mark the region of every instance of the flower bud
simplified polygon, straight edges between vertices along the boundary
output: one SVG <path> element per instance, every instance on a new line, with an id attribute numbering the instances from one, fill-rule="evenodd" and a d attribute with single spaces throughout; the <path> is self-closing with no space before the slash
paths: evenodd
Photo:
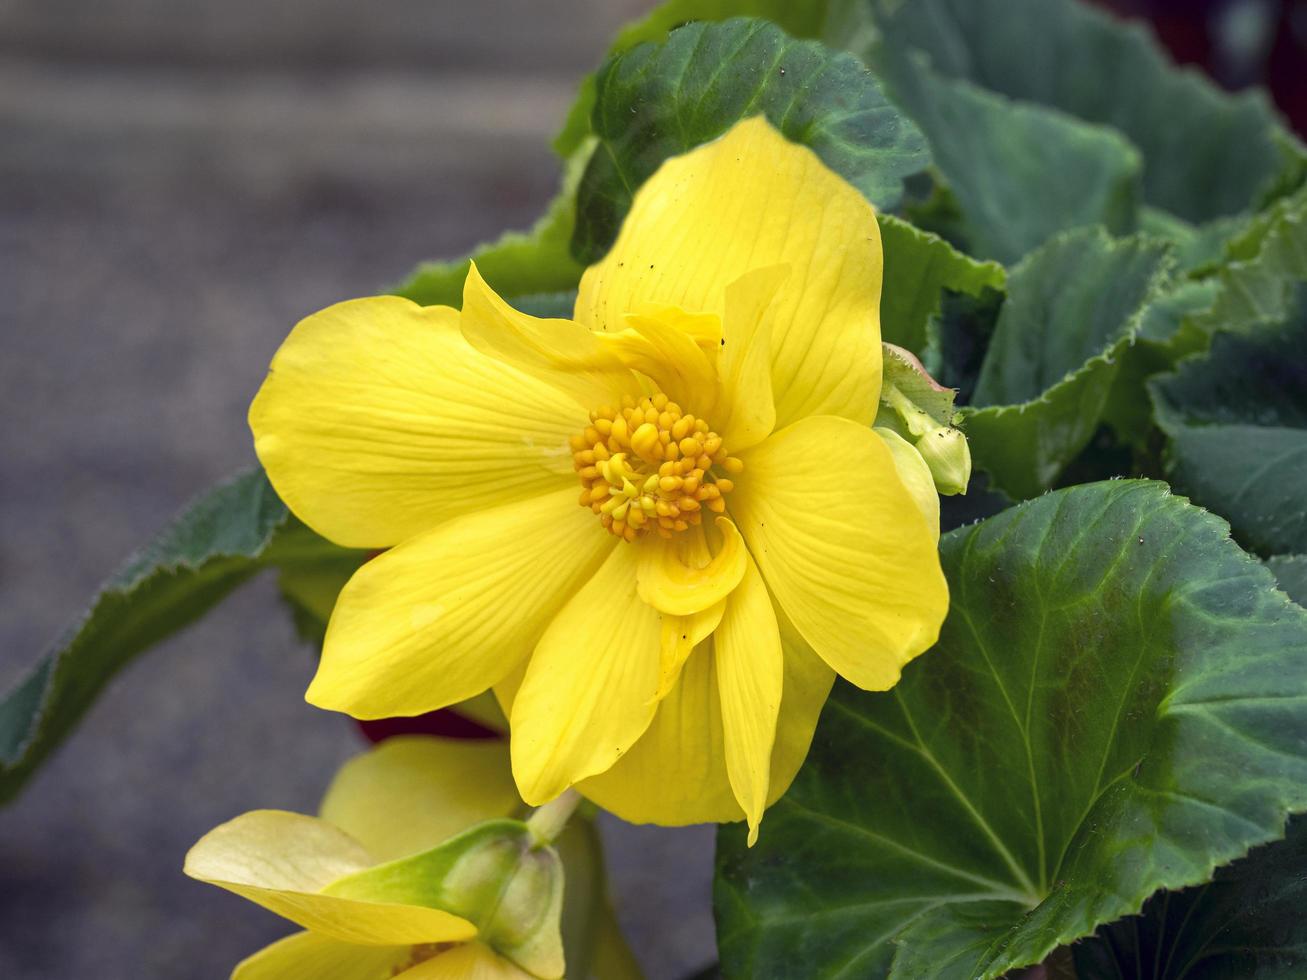
<path id="1" fill-rule="evenodd" d="M 953 495 L 965 493 L 970 479 L 972 464 L 969 445 L 965 436 L 959 429 L 950 426 L 936 429 L 921 436 L 915 443 L 916 448 L 928 465 L 937 490 L 942 495 Z"/>

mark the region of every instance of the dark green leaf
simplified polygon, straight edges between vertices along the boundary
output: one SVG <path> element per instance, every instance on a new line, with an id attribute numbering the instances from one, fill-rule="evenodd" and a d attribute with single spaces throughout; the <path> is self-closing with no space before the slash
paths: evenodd
<path id="1" fill-rule="evenodd" d="M 1253 218 L 1249 225 L 1228 247 L 1228 260 L 1216 274 L 1217 291 L 1210 309 L 1187 318 L 1186 325 L 1207 334 L 1220 330 L 1254 329 L 1259 324 L 1281 321 L 1293 310 L 1297 285 L 1307 280 L 1307 189 L 1278 202 L 1266 212 Z"/>
<path id="2" fill-rule="evenodd" d="M 925 142 L 914 126 L 887 102 L 875 80 L 857 60 L 813 42 L 796 40 L 765 20 L 734 19 L 718 24 L 695 23 L 674 31 L 663 45 L 642 44 L 609 61 L 598 77 L 593 127 L 600 142 L 579 187 L 574 255 L 586 262 L 600 258 L 615 238 L 636 190 L 664 160 L 721 135 L 738 120 L 762 114 L 790 140 L 811 148 L 832 169 L 858 188 L 880 211 L 892 210 L 902 196 L 903 178 L 924 169 L 928 161 Z"/>
<path id="3" fill-rule="evenodd" d="M 1280 588 L 1301 605 L 1307 606 L 1307 554 L 1275 555 L 1265 562 L 1276 576 Z"/>
<path id="4" fill-rule="evenodd" d="M 1132 341 L 1145 311 L 1164 286 L 1169 268 L 1168 244 L 1143 237 L 1114 241 L 1095 227 L 1060 234 L 1014 269 L 1009 279 L 1008 290 L 964 423 L 976 465 L 990 473 L 996 485 L 1015 498 L 1031 497 L 1051 487 L 1064 467 L 1082 450 L 1100 423 L 1118 370 L 1122 352 Z"/>
<path id="5" fill-rule="evenodd" d="M 789 792 L 767 813 L 759 843 L 750 850 L 739 827 L 720 830 L 716 900 L 722 963 L 728 977 L 989 978 L 1044 959 L 1051 951 L 1140 908 L 1153 891 L 1200 883 L 1251 847 L 1281 837 L 1287 813 L 1307 806 L 1307 613 L 1275 588 L 1272 574 L 1232 543 L 1224 522 L 1149 482 L 1112 481 L 1057 491 L 945 536 L 940 545 L 952 603 L 936 648 L 908 666 L 894 691 L 870 694 L 839 683 L 824 711 L 807 761 Z"/>
<path id="6" fill-rule="evenodd" d="M 664 41 L 671 30 L 693 21 L 720 21 L 735 17 L 753 17 L 769 20 L 794 37 L 820 39 L 837 46 L 856 43 L 859 28 L 866 16 L 864 6 L 856 0 L 667 0 L 653 9 L 644 19 L 626 26 L 615 38 L 607 54 L 611 58 L 641 43 Z M 560 156 L 570 156 L 591 132 L 591 115 L 595 101 L 595 74 L 583 80 L 564 127 L 553 144 Z"/>
<path id="7" fill-rule="evenodd" d="M 1072 946 L 1078 980 L 1175 980 L 1223 977 L 1244 980 L 1296 980 L 1307 974 L 1307 869 L 1307 818 L 1292 819 L 1285 840 L 1257 848 L 1245 858 L 1218 871 L 1212 883 L 1152 897 L 1141 914 L 1103 928 L 1093 938 Z"/>
<path id="8" fill-rule="evenodd" d="M 1173 483 L 1199 503 L 1227 518 L 1241 543 L 1263 555 L 1307 552 L 1307 508 L 1304 504 L 1304 490 L 1307 486 L 1307 314 L 1288 324 L 1240 334 L 1217 334 L 1207 354 L 1184 361 L 1176 372 L 1150 382 L 1158 423 L 1169 439 L 1166 462 Z"/>
<path id="9" fill-rule="evenodd" d="M 261 471 L 252 471 L 218 487 L 191 504 L 172 525 L 133 558 L 105 586 L 84 617 L 68 630 L 0 702 L 0 801 L 12 798 L 39 763 L 71 730 L 112 675 L 138 653 L 195 620 L 254 572 L 280 532 L 293 524 Z"/>
<path id="10" fill-rule="evenodd" d="M 881 305 L 881 330 L 883 340 L 920 354 L 926 349 L 929 320 L 940 313 L 944 290 L 979 296 L 987 289 L 1002 290 L 1005 282 L 1005 272 L 998 263 L 977 261 L 957 251 L 946 241 L 892 216 L 881 214 L 878 218 L 882 240 L 884 260 L 884 286 Z"/>
<path id="11" fill-rule="evenodd" d="M 1287 161 L 1277 143 L 1279 127 L 1263 93 L 1226 94 L 1193 70 L 1177 70 L 1145 30 L 1076 0 L 913 0 L 907 3 L 877 1 L 878 21 L 890 46 L 928 51 L 935 70 L 1012 98 L 1044 104 L 1091 122 L 1112 126 L 1127 136 L 1144 154 L 1143 193 L 1148 202 L 1194 223 L 1252 208 Z"/>
<path id="12" fill-rule="evenodd" d="M 1061 230 L 1100 223 L 1116 234 L 1135 230 L 1141 165 L 1138 152 L 1116 132 L 1037 105 L 1016 103 L 966 82 L 938 76 L 917 53 L 883 44 L 874 49 L 872 64 L 881 75 L 892 97 L 924 132 L 936 164 L 960 210 L 961 223 L 955 232 L 964 239 L 969 253 L 1011 264 Z"/>

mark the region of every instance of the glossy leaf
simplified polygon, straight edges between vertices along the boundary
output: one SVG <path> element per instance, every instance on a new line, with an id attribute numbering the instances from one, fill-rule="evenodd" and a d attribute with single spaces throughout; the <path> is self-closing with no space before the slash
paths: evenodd
<path id="1" fill-rule="evenodd" d="M 357 554 L 329 544 L 292 518 L 259 469 L 220 485 L 196 500 L 105 584 L 84 616 L 70 627 L 0 701 L 0 802 L 12 798 L 39 764 L 69 734 L 112 676 L 139 653 L 193 622 L 261 568 L 274 564 L 289 573 L 333 566 L 342 560 L 358 562 Z"/>
<path id="2" fill-rule="evenodd" d="M 1246 857 L 1218 871 L 1211 883 L 1177 892 L 1164 892 L 1150 899 L 1141 914 L 1103 928 L 1093 938 L 1072 947 L 1077 980 L 1177 980 L 1224 977 L 1246 980 L 1295 980 L 1307 973 L 1307 918 L 1302 913 L 1307 902 L 1307 818 L 1292 819 L 1285 840 L 1257 848 Z"/>
<path id="3" fill-rule="evenodd" d="M 759 843 L 749 850 L 737 828 L 720 831 L 716 903 L 724 971 L 729 977 L 991 978 L 1044 959 L 1051 951 L 1140 908 L 1153 891 L 1207 881 L 1215 868 L 1282 834 L 1287 813 L 1307 806 L 1307 613 L 1275 589 L 1271 573 L 1232 543 L 1223 522 L 1150 482 L 1113 481 L 1057 491 L 945 536 L 940 545 L 953 603 L 936 648 L 909 666 L 894 691 L 873 695 L 839 684 L 821 719 L 809 758 L 790 791 L 770 811 Z"/>
<path id="4" fill-rule="evenodd" d="M 956 228 L 941 228 L 959 235 L 971 255 L 1013 263 L 1058 232 L 1075 227 L 1100 224 L 1117 235 L 1136 229 L 1141 160 L 1137 151 L 1117 133 L 1036 105 L 1017 103 L 968 83 L 936 74 L 920 54 L 881 43 L 871 55 L 873 68 L 881 75 L 892 98 L 920 128 L 928 140 L 935 165 L 944 178 L 960 213 Z"/>
<path id="5" fill-rule="evenodd" d="M 1300 605 L 1307 606 L 1307 554 L 1276 555 L 1266 560 L 1267 565 L 1275 575 L 1280 588 Z"/>
<path id="6" fill-rule="evenodd" d="M 636 190 L 664 160 L 721 135 L 736 121 L 761 114 L 789 139 L 811 148 L 828 166 L 858 188 L 879 210 L 891 210 L 903 196 L 902 179 L 923 169 L 928 161 L 924 140 L 914 126 L 887 101 L 876 82 L 856 59 L 813 42 L 796 40 L 766 21 L 737 18 L 718 24 L 694 23 L 672 32 L 665 44 L 637 46 L 607 63 L 598 77 L 592 128 L 600 142 L 579 187 L 574 255 L 587 262 L 601 257 L 613 241 Z"/>
<path id="7" fill-rule="evenodd" d="M 260 470 L 241 476 L 197 499 L 160 536 L 130 560 L 104 587 L 86 614 L 65 633 L 0 701 L 0 800 L 11 798 L 43 758 L 68 734 L 112 675 L 136 654 L 194 620 L 254 572 L 261 557 L 288 520 L 288 514 Z"/>
<path id="8" fill-rule="evenodd" d="M 1225 93 L 1196 71 L 1176 69 L 1146 30 L 1078 0 L 875 0 L 877 19 L 889 45 L 927 52 L 936 71 L 1015 99 L 1044 104 L 1087 121 L 1114 127 L 1144 153 L 1144 199 L 1192 223 L 1250 209 L 1287 161 L 1276 142 L 1279 126 L 1263 92 Z"/>
<path id="9" fill-rule="evenodd" d="M 1287 325 L 1263 327 L 1252 333 L 1217 334 L 1207 354 L 1183 362 L 1174 374 L 1159 377 L 1150 384 L 1159 425 L 1169 438 L 1166 454 L 1167 473 L 1178 489 L 1230 521 L 1237 539 L 1260 554 L 1307 553 L 1307 509 L 1304 505 L 1304 489 L 1307 485 L 1307 315 L 1306 311 Z"/>
<path id="10" fill-rule="evenodd" d="M 1148 306 L 1164 287 L 1169 266 L 1168 245 L 1142 236 L 1113 241 L 1098 228 L 1069 232 L 1052 240 L 1012 271 L 1005 300 L 963 423 L 977 467 L 989 472 L 995 485 L 1017 499 L 1033 496 L 1049 488 L 1065 466 L 1083 449 L 1101 421 L 1118 371 L 1121 352 L 1131 343 Z"/>
<path id="11" fill-rule="evenodd" d="M 854 0 L 666 0 L 654 8 L 645 18 L 625 26 L 615 38 L 606 56 L 611 58 L 641 43 L 664 41 L 670 31 L 693 21 L 714 22 L 736 17 L 755 17 L 771 21 L 793 37 L 819 39 L 840 47 L 840 41 L 855 42 L 858 35 L 858 27 L 866 15 L 862 4 Z M 590 133 L 591 115 L 595 101 L 596 75 L 589 75 L 583 81 L 563 129 L 555 140 L 554 148 L 561 156 L 570 156 Z"/>
<path id="12" fill-rule="evenodd" d="M 929 321 L 939 314 L 945 290 L 979 296 L 986 290 L 1003 290 L 1006 277 L 1003 267 L 993 262 L 981 262 L 959 252 L 946 241 L 893 216 L 881 214 L 878 218 L 882 239 L 885 287 L 881 305 L 881 333 L 884 341 L 921 354 L 927 346 Z"/>
<path id="13" fill-rule="evenodd" d="M 1191 317 L 1186 323 L 1206 334 L 1219 330 L 1254 329 L 1258 324 L 1281 321 L 1292 311 L 1298 285 L 1307 281 L 1307 188 L 1290 197 L 1284 198 L 1267 211 L 1253 218 L 1246 229 L 1229 244 L 1227 261 L 1216 274 L 1217 289 L 1210 309 Z"/>

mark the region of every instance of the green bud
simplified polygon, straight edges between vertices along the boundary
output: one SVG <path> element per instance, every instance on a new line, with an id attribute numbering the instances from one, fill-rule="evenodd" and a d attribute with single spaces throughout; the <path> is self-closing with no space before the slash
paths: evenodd
<path id="1" fill-rule="evenodd" d="M 883 344 L 883 373 L 880 410 L 874 424 L 891 429 L 913 443 L 930 470 L 937 492 L 943 496 L 966 493 L 971 473 L 971 456 L 966 437 L 954 424 L 959 417 L 954 408 L 955 391 L 937 383 L 914 354 L 891 344 Z"/>
<path id="2" fill-rule="evenodd" d="M 504 819 L 480 823 L 429 851 L 363 871 L 336 881 L 324 891 L 343 897 L 438 908 L 466 918 L 478 927 L 478 939 L 537 978 L 561 978 L 565 967 L 561 933 L 564 875 L 562 863 L 554 848 L 541 842 L 523 822 Z"/>
<path id="3" fill-rule="evenodd" d="M 950 426 L 940 428 L 922 435 L 915 443 L 916 448 L 928 465 L 937 490 L 942 495 L 965 494 L 970 479 L 972 464 L 969 445 L 965 436 L 959 429 Z"/>

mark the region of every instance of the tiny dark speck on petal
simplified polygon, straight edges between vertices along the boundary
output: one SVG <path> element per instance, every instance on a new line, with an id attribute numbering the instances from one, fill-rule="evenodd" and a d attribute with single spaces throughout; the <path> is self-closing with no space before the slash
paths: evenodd
<path id="1" fill-rule="evenodd" d="M 725 338 L 721 338 L 720 342 L 721 346 L 725 346 L 726 342 Z"/>
<path id="2" fill-rule="evenodd" d="M 649 267 L 651 269 L 655 268 L 654 267 L 654 264 L 650 264 Z"/>

